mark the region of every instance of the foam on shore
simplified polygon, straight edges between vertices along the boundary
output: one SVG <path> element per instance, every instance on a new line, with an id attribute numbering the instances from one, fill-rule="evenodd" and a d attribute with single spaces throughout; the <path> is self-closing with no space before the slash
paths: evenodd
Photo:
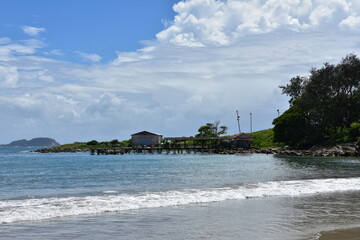
<path id="1" fill-rule="evenodd" d="M 65 197 L 40 198 L 17 200 L 8 200 L 0 201 L 0 223 L 9 223 L 25 221 L 35 221 L 63 217 L 82 215 L 88 215 L 140 209 L 165 207 L 204 203 L 217 202 L 227 200 L 238 200 L 250 198 L 254 198 L 276 196 L 300 196 L 310 194 L 345 191 L 360 191 L 360 178 L 333 178 L 327 179 L 267 182 L 257 183 L 248 183 L 237 186 L 226 188 L 202 189 L 194 189 L 179 191 L 153 192 L 145 192 L 138 194 L 120 194 L 115 191 L 106 191 L 101 195 Z"/>

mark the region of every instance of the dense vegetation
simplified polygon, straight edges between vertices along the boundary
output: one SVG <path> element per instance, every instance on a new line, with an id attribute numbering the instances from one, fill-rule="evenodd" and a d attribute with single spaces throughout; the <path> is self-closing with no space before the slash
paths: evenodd
<path id="1" fill-rule="evenodd" d="M 268 130 L 263 130 L 247 134 L 253 137 L 252 146 L 252 147 L 257 148 L 277 148 L 282 147 L 285 145 L 281 143 L 274 142 L 274 133 L 273 129 L 266 129 Z M 220 126 L 220 121 L 216 121 L 213 123 L 207 123 L 206 125 L 202 126 L 198 129 L 198 134 L 195 135 L 195 137 L 218 137 L 221 135 L 225 135 L 227 132 L 227 126 Z M 214 141 L 208 141 L 204 143 L 208 145 L 210 144 L 214 144 Z M 187 144 L 194 144 L 196 145 L 197 143 L 192 141 L 188 141 Z"/>
<path id="2" fill-rule="evenodd" d="M 290 97 L 290 108 L 273 121 L 274 127 L 274 141 L 296 148 L 308 148 L 317 144 L 334 144 L 357 141 L 360 135 L 360 60 L 355 54 L 349 54 L 337 65 L 326 63 L 319 69 L 314 68 L 310 70 L 309 77 L 297 76 L 291 79 L 289 84 L 285 86 L 280 86 L 282 93 Z"/>
<path id="3" fill-rule="evenodd" d="M 213 123 L 207 123 L 206 125 L 202 126 L 198 129 L 198 134 L 195 135 L 195 137 L 218 137 L 227 133 L 227 131 L 228 127 L 224 125 L 222 126 L 220 126 L 220 121 L 216 121 Z"/>
<path id="4" fill-rule="evenodd" d="M 75 142 L 70 144 L 66 144 L 56 147 L 56 149 L 93 149 L 112 148 L 119 148 L 130 147 L 131 145 L 131 140 L 127 140 L 121 141 L 121 142 L 116 139 L 108 142 L 99 142 L 95 140 L 94 140 L 87 142 Z"/>

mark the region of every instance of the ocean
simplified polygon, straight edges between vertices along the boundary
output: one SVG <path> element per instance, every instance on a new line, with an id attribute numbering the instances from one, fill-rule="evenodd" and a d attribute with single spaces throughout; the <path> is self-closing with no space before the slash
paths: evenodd
<path id="1" fill-rule="evenodd" d="M 246 155 L 184 154 L 91 155 L 87 153 L 68 153 L 46 154 L 29 153 L 26 148 L 9 148 L 1 147 L 0 152 L 0 239 L 171 239 L 262 239 L 318 239 L 320 231 L 357 227 L 360 227 L 360 159 L 350 158 L 315 158 L 252 154 Z"/>

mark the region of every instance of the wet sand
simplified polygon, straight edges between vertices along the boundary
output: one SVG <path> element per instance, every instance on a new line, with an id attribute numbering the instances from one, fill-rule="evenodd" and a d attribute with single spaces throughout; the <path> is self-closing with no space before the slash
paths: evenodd
<path id="1" fill-rule="evenodd" d="M 331 231 L 327 232 L 322 232 L 320 237 L 319 240 L 360 240 L 360 228 L 354 228 L 352 229 L 348 229 Z"/>

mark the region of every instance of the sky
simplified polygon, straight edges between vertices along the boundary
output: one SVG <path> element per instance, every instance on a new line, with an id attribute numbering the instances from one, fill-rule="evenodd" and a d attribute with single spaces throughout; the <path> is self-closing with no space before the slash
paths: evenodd
<path id="1" fill-rule="evenodd" d="M 326 62 L 337 64 L 350 52 L 360 56 L 360 1 L 356 0 L 142 0 L 121 1 L 115 0 L 2 0 L 0 20 L 0 143 L 8 143 L 14 140 L 38 137 L 51 137 L 61 143 L 96 140 L 100 141 L 123 140 L 131 138 L 131 134 L 145 130 L 160 133 L 167 137 L 196 135 L 198 127 L 209 122 L 219 121 L 228 127 L 228 134 L 236 134 L 238 130 L 235 111 L 239 110 L 241 131 L 250 132 L 250 113 L 252 113 L 252 130 L 256 131 L 271 128 L 273 119 L 289 108 L 288 98 L 282 94 L 278 86 L 287 84 L 291 78 L 298 75 L 307 76 L 312 67 L 319 68 Z"/>

